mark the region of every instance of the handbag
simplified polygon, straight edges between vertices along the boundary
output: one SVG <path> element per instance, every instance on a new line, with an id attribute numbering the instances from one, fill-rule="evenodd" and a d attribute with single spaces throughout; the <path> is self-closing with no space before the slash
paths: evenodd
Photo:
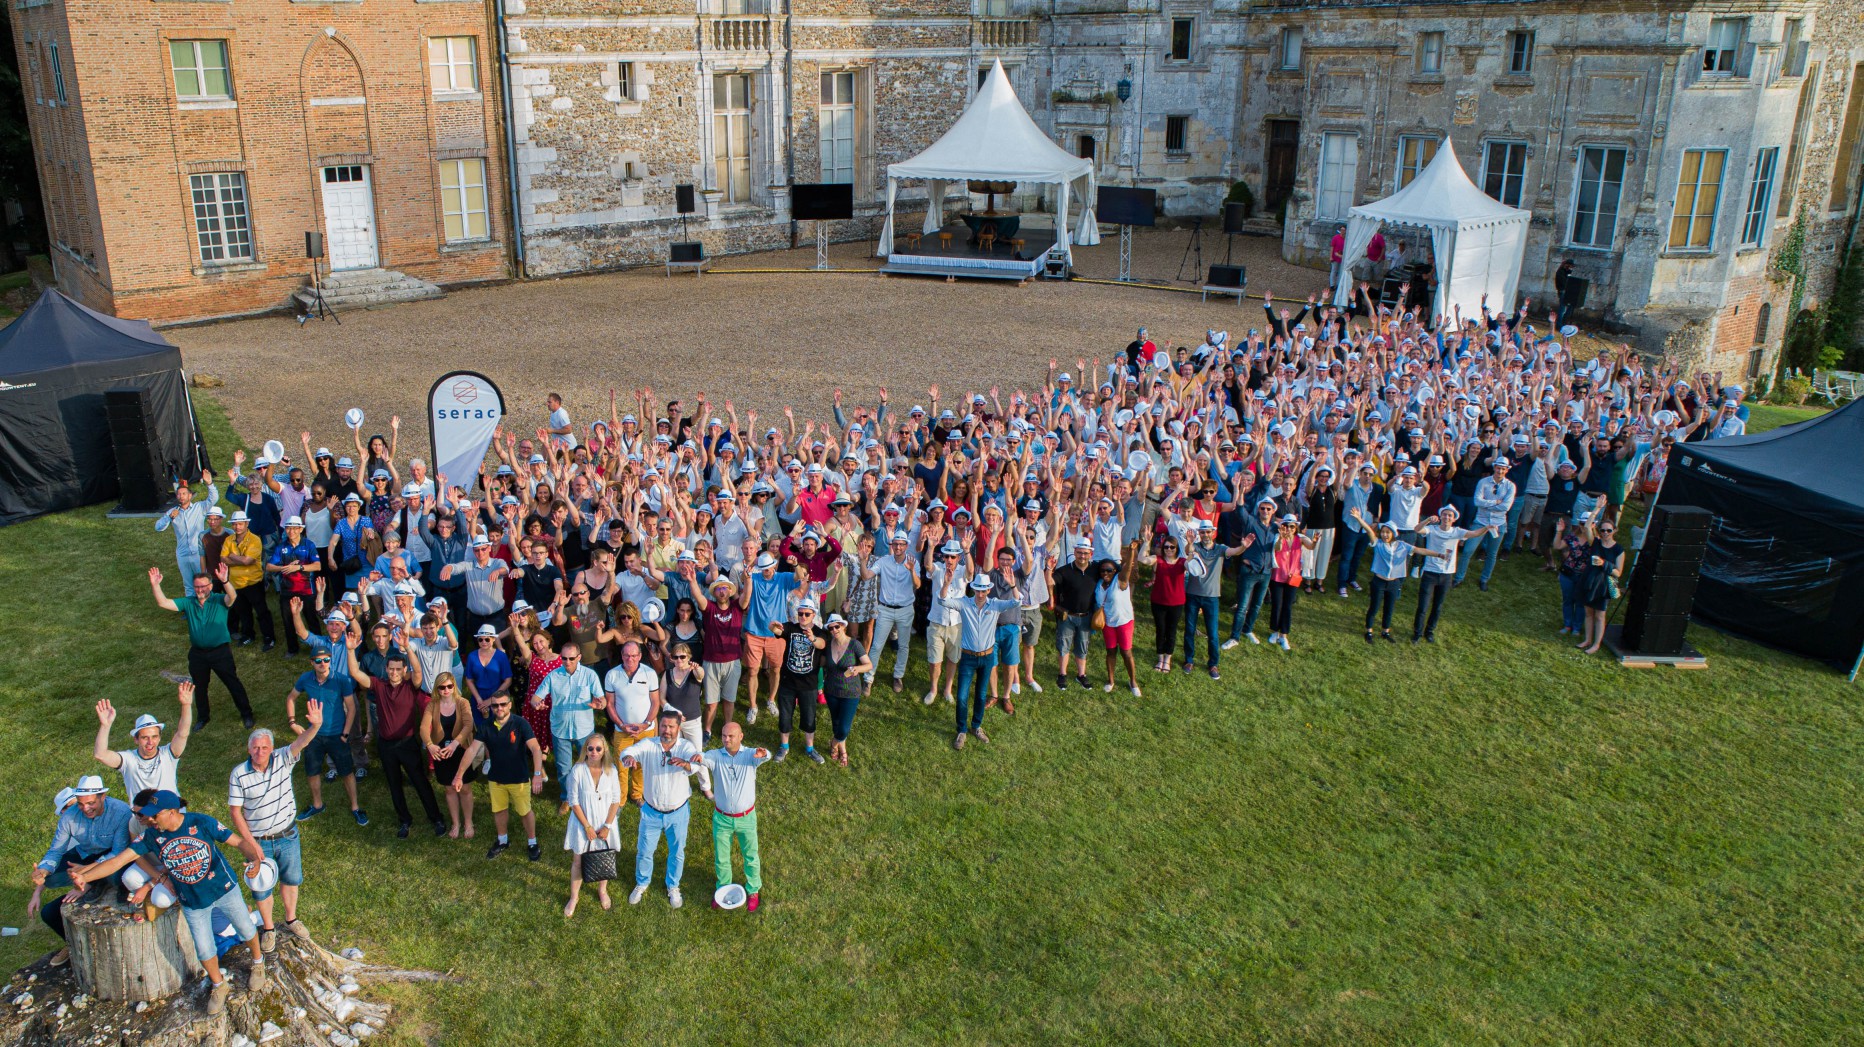
<path id="1" fill-rule="evenodd" d="M 586 850 L 581 857 L 583 880 L 591 882 L 603 882 L 615 879 L 617 872 L 617 849 L 611 841 L 605 848 Z M 605 841 L 593 841 L 600 844 Z"/>
<path id="2" fill-rule="evenodd" d="M 1104 630 L 1106 627 L 1106 621 L 1104 611 L 1097 608 L 1093 613 L 1089 623 L 1094 630 Z"/>
<path id="3" fill-rule="evenodd" d="M 346 574 L 353 574 L 359 572 L 363 569 L 363 561 L 361 557 L 357 556 L 347 556 L 339 563 L 339 569 Z"/>

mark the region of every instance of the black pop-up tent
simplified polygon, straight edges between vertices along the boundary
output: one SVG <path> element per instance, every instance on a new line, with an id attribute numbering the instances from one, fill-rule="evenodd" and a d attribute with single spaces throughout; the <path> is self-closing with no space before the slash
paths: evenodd
<path id="1" fill-rule="evenodd" d="M 148 439 L 157 481 L 165 488 L 169 478 L 193 471 L 197 458 L 197 434 L 187 393 L 180 351 L 144 322 L 113 318 L 85 307 L 50 288 L 28 310 L 0 332 L 0 524 L 116 498 L 119 492 L 116 457 L 104 400 L 106 390 L 146 388 L 150 407 Z"/>
<path id="2" fill-rule="evenodd" d="M 1812 420 L 1754 435 L 1674 445 L 1660 497 L 1662 504 L 1698 506 L 1714 514 L 1700 582 L 1694 598 L 1692 616 L 1721 628 L 1855 672 L 1864 640 L 1864 402 L 1858 401 Z"/>

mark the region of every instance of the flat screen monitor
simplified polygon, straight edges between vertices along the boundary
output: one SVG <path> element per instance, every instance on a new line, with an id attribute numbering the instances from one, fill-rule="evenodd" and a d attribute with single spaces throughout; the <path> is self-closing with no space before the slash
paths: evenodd
<path id="1" fill-rule="evenodd" d="M 793 184 L 791 192 L 792 219 L 799 221 L 822 221 L 851 219 L 854 214 L 853 187 L 851 183 L 825 183 L 821 184 Z"/>
<path id="2" fill-rule="evenodd" d="M 1096 219 L 1102 223 L 1133 226 L 1153 226 L 1156 206 L 1156 190 L 1103 185 L 1099 187 L 1096 205 Z"/>

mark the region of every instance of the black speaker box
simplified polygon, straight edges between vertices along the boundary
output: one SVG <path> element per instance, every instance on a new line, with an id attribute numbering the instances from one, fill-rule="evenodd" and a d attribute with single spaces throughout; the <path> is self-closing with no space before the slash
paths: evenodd
<path id="1" fill-rule="evenodd" d="M 691 184 L 680 184 L 675 186 L 677 211 L 681 214 L 690 214 L 697 211 L 695 187 Z"/>
<path id="2" fill-rule="evenodd" d="M 321 259 L 324 255 L 324 238 L 322 233 L 317 231 L 305 231 L 305 257 L 312 260 Z"/>
<path id="3" fill-rule="evenodd" d="M 1207 282 L 1210 286 L 1240 288 L 1245 285 L 1246 269 L 1242 266 L 1219 264 L 1214 264 L 1209 267 Z"/>
<path id="4" fill-rule="evenodd" d="M 1653 614 L 1634 619 L 1627 618 L 1620 641 L 1624 649 L 1630 652 L 1659 655 L 1674 655 L 1682 653 L 1689 618 L 1686 613 L 1665 615 Z"/>
<path id="5" fill-rule="evenodd" d="M 1571 308 L 1580 309 L 1584 307 L 1590 284 L 1590 279 L 1570 274 L 1566 278 L 1561 297 L 1562 302 Z"/>
<path id="6" fill-rule="evenodd" d="M 158 481 L 154 450 L 147 436 L 152 428 L 150 395 L 147 389 L 138 387 L 108 390 L 103 394 L 117 468 L 120 508 L 132 512 L 153 512 L 161 508 L 164 494 Z"/>
<path id="7" fill-rule="evenodd" d="M 1227 202 L 1223 205 L 1222 222 L 1222 231 L 1226 234 L 1237 234 L 1242 232 L 1246 220 L 1244 204 L 1237 202 Z"/>
<path id="8" fill-rule="evenodd" d="M 695 263 L 704 261 L 703 243 L 694 241 L 687 242 L 673 242 L 669 244 L 670 252 L 670 261 L 676 263 Z"/>

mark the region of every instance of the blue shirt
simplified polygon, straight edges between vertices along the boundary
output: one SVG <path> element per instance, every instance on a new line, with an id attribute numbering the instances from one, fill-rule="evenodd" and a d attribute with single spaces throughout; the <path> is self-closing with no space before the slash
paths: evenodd
<path id="1" fill-rule="evenodd" d="M 228 501 L 248 512 L 250 532 L 264 538 L 280 531 L 281 514 L 278 496 L 274 494 L 263 480 L 254 476 L 241 478 L 230 490 Z"/>
<path id="2" fill-rule="evenodd" d="M 129 845 L 129 829 L 132 813 L 128 803 L 106 795 L 103 810 L 94 818 L 86 816 L 75 802 L 60 813 L 51 844 L 37 866 L 53 874 L 47 878 L 47 886 L 65 886 L 71 883 L 62 863 L 63 856 L 72 851 L 84 856 L 99 857 L 117 854 Z"/>
<path id="3" fill-rule="evenodd" d="M 470 681 L 480 700 L 487 699 L 508 681 L 512 679 L 512 665 L 505 651 L 495 648 L 493 656 L 489 663 L 482 663 L 477 650 L 467 652 L 460 657 L 463 666 L 462 675 Z"/>
<path id="4" fill-rule="evenodd" d="M 935 601 L 940 607 L 958 612 L 961 626 L 961 646 L 968 651 L 994 650 L 999 615 L 1005 613 L 1020 615 L 1021 606 L 1017 600 L 985 599 L 980 607 L 975 597 L 967 596 L 960 598 L 939 598 Z M 1019 622 L 1019 617 L 1011 620 Z"/>
<path id="5" fill-rule="evenodd" d="M 593 670 L 580 664 L 572 674 L 564 664 L 551 672 L 540 686 L 539 693 L 547 693 L 551 696 L 550 726 L 552 735 L 559 739 L 583 739 L 594 732 L 594 716 L 590 703 L 603 696 L 602 683 Z"/>
<path id="6" fill-rule="evenodd" d="M 169 832 L 151 826 L 132 846 L 138 854 L 154 857 L 167 869 L 180 903 L 187 909 L 206 909 L 228 892 L 236 889 L 231 868 L 217 844 L 232 839 L 233 833 L 210 816 L 188 811 L 175 831 Z"/>
<path id="7" fill-rule="evenodd" d="M 322 702 L 324 719 L 318 730 L 319 737 L 334 737 L 344 733 L 347 717 L 344 705 L 344 697 L 355 693 L 356 687 L 346 670 L 345 675 L 339 677 L 333 672 L 321 683 L 317 681 L 314 671 L 306 671 L 300 675 L 294 685 L 294 689 L 307 698 Z"/>
<path id="8" fill-rule="evenodd" d="M 753 585 L 752 597 L 745 616 L 745 632 L 749 635 L 761 637 L 775 637 L 774 627 L 788 619 L 788 594 L 798 588 L 800 583 L 793 573 L 780 571 L 768 580 L 758 573 L 753 584 L 748 577 L 746 582 Z"/>
<path id="9" fill-rule="evenodd" d="M 1370 543 L 1373 552 L 1372 565 L 1372 572 L 1375 577 L 1386 581 L 1402 579 L 1406 571 L 1412 548 L 1409 543 L 1401 539 L 1395 539 L 1389 542 L 1375 539 Z"/>
<path id="10" fill-rule="evenodd" d="M 331 656 L 331 675 L 333 679 L 339 678 L 347 684 L 353 693 L 357 689 L 348 667 L 348 646 L 341 640 L 334 643 L 327 637 L 313 634 L 305 638 L 304 645 L 316 652 L 322 652 Z"/>

